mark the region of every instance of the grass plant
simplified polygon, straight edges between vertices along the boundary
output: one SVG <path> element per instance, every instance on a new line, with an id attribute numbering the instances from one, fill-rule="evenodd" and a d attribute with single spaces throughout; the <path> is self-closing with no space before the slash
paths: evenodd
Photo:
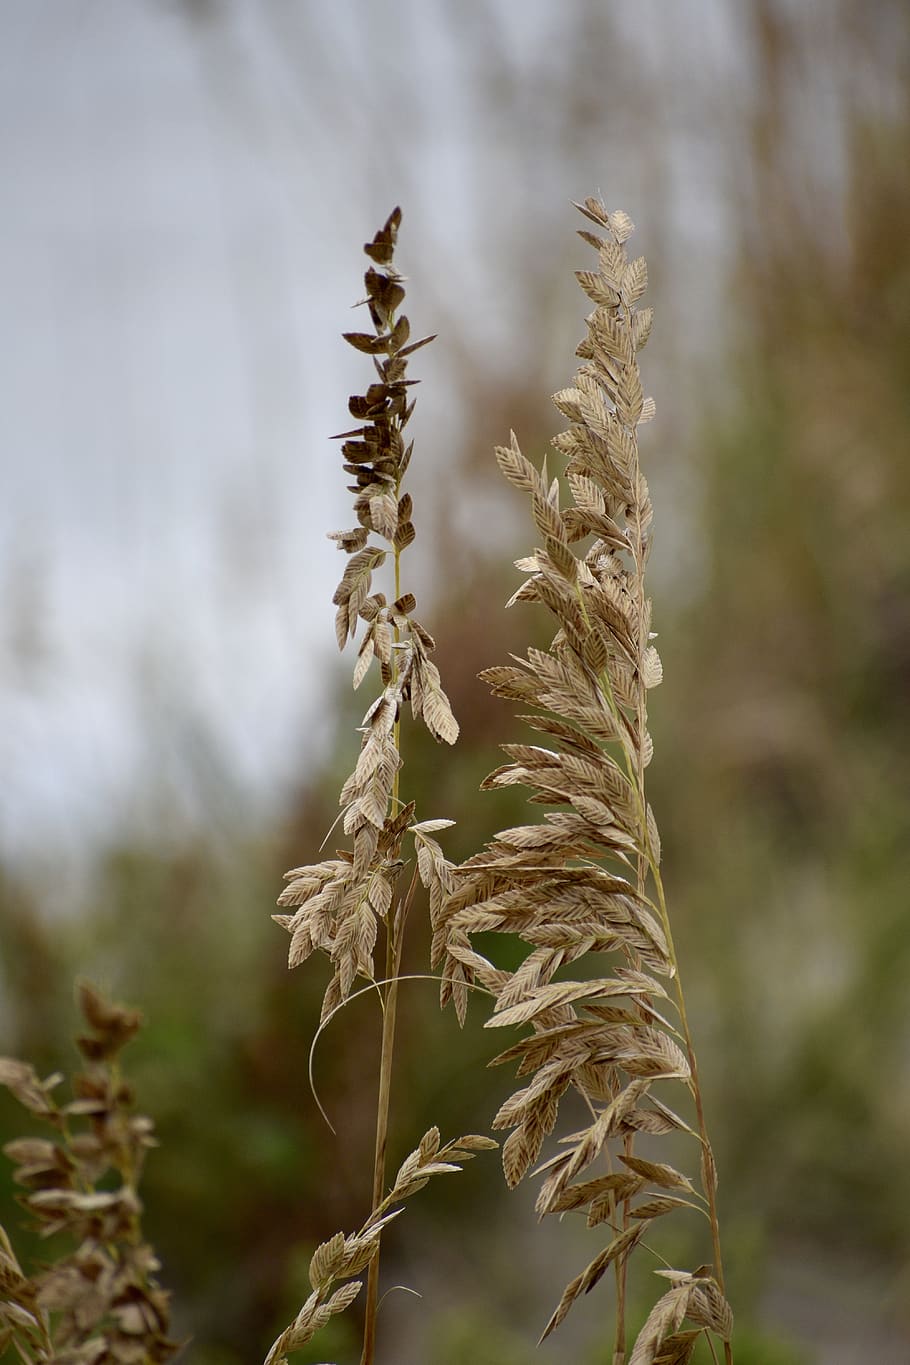
<path id="1" fill-rule="evenodd" d="M 653 748 L 648 729 L 647 696 L 662 679 L 645 582 L 654 519 L 648 485 L 639 465 L 638 428 L 654 415 L 654 402 L 644 396 L 637 357 L 651 332 L 652 309 L 638 306 L 647 286 L 647 263 L 625 252 L 633 224 L 627 215 L 590 198 L 578 209 L 597 229 L 579 234 L 597 253 L 598 269 L 577 271 L 578 282 L 595 306 L 576 352 L 583 362 L 571 385 L 553 397 L 568 426 L 554 439 L 572 501 L 561 511 L 559 482 L 524 458 L 515 436 L 495 453 L 504 477 L 529 497 L 540 545 L 517 565 L 527 576 L 511 601 L 541 603 L 558 626 L 551 645 L 482 674 L 497 695 L 534 708 L 521 719 L 548 744 L 504 744 L 509 762 L 486 778 L 485 788 L 527 785 L 533 802 L 551 807 L 543 821 L 507 829 L 457 870 L 433 953 L 445 976 L 444 994 L 463 1017 L 467 986 L 479 982 L 496 997 L 488 1028 L 531 1024 L 532 1033 L 497 1056 L 532 1079 L 501 1106 L 493 1127 L 512 1130 L 503 1147 L 504 1176 L 513 1187 L 528 1174 L 557 1123 L 561 1098 L 574 1089 L 588 1107 L 589 1123 L 561 1139 L 563 1149 L 537 1168 L 544 1177 L 536 1205 L 541 1216 L 577 1210 L 612 1234 L 606 1247 L 570 1282 L 544 1330 L 546 1338 L 612 1266 L 617 1289 L 613 1365 L 627 1361 L 626 1285 L 631 1256 L 658 1220 L 677 1210 L 696 1210 L 709 1224 L 713 1263 L 687 1272 L 665 1264 L 656 1272 L 669 1281 L 633 1345 L 629 1365 L 689 1361 L 700 1337 L 714 1333 L 731 1362 L 732 1314 L 725 1297 L 716 1196 L 716 1173 L 660 865 L 660 838 L 645 790 Z M 639 1134 L 653 1139 L 675 1131 L 690 1131 L 700 1151 L 700 1192 L 680 1170 L 635 1151 Z M 501 970 L 472 945 L 472 935 L 515 934 L 531 949 L 517 970 Z M 608 975 L 569 980 L 562 971 L 594 954 L 606 956 Z M 672 1081 L 692 1098 L 693 1122 L 673 1110 L 656 1092 Z"/>
<path id="2" fill-rule="evenodd" d="M 527 785 L 534 803 L 550 807 L 542 821 L 502 830 L 480 853 L 453 867 L 435 836 L 453 822 L 419 813 L 408 793 L 401 718 L 406 705 L 437 742 L 451 746 L 459 734 L 402 561 L 415 535 L 406 477 L 413 449 L 404 434 L 414 408 L 408 359 L 433 338 L 410 339 L 403 278 L 395 268 L 398 208 L 366 245 L 365 304 L 373 330 L 344 335 L 374 366 L 372 381 L 348 402 L 355 426 L 339 435 L 357 525 L 331 535 L 347 560 L 335 596 L 337 645 L 355 642 L 354 689 L 375 676 L 379 687 L 362 720 L 358 758 L 339 795 L 345 848 L 288 872 L 275 919 L 290 934 L 289 967 L 322 953 L 330 963 L 321 1028 L 356 994 L 375 991 L 382 1010 L 370 1206 L 358 1231 L 330 1236 L 311 1256 L 308 1295 L 266 1355 L 266 1365 L 281 1365 L 357 1299 L 366 1276 L 361 1365 L 376 1361 L 381 1246 L 389 1226 L 434 1175 L 454 1172 L 494 1139 L 473 1134 L 445 1143 L 431 1126 L 389 1180 L 387 1170 L 398 996 L 407 923 L 424 891 L 442 1000 L 464 1024 L 471 990 L 493 997 L 488 1027 L 527 1030 L 494 1061 L 515 1063 L 528 1082 L 501 1105 L 492 1127 L 509 1131 L 501 1154 L 509 1187 L 537 1170 L 539 1215 L 581 1212 L 608 1242 L 568 1285 L 542 1332 L 547 1337 L 610 1270 L 615 1287 L 612 1365 L 686 1365 L 702 1341 L 732 1363 L 732 1314 L 725 1296 L 713 1157 L 660 865 L 660 838 L 645 786 L 650 759 L 647 693 L 662 680 L 644 577 L 652 540 L 651 496 L 639 465 L 638 428 L 653 415 L 654 403 L 644 396 L 637 357 L 651 330 L 646 263 L 627 256 L 630 218 L 590 198 L 578 206 L 592 226 L 580 234 L 597 252 L 597 269 L 576 272 L 593 305 L 574 382 L 553 398 L 568 427 L 553 441 L 570 501 L 563 507 L 561 482 L 525 458 L 515 437 L 495 454 L 504 476 L 530 499 L 539 545 L 517 564 L 526 577 L 511 601 L 542 604 L 557 626 L 552 643 L 483 673 L 496 695 L 521 702 L 536 742 L 505 743 L 508 762 L 486 778 L 486 789 Z M 27 1138 L 9 1146 L 32 1213 L 72 1242 L 51 1268 L 25 1274 L 5 1233 L 0 1234 L 0 1346 L 13 1346 L 24 1361 L 91 1365 L 166 1360 L 174 1349 L 154 1255 L 142 1239 L 136 1182 L 152 1135 L 149 1121 L 135 1116 L 116 1056 L 139 1026 L 139 1017 L 84 988 L 80 1002 L 93 1033 L 79 1044 L 90 1070 L 76 1078 L 76 1101 L 58 1109 L 45 1082 L 23 1063 L 0 1060 L 0 1078 L 32 1114 L 55 1128 L 55 1142 Z M 703 1219 L 712 1262 L 687 1271 L 665 1263 L 650 1239 L 661 1219 L 677 1213 Z M 650 1254 L 665 1284 L 629 1351 L 629 1275 Z M 700 1186 L 662 1157 L 661 1138 L 689 1134 L 700 1157 Z M 559 1136 L 559 1150 L 537 1164 L 572 1091 L 586 1116 L 582 1127 Z M 500 967 L 484 953 L 496 933 L 527 947 L 519 966 Z M 682 1113 L 663 1096 L 676 1087 Z M 115 1188 L 96 1188 L 113 1171 Z"/>
<path id="3" fill-rule="evenodd" d="M 340 793 L 344 831 L 353 845 L 324 862 L 291 870 L 279 902 L 285 912 L 275 917 L 290 933 L 289 967 L 297 967 L 317 949 L 327 955 L 334 969 L 321 1010 L 324 1022 L 348 997 L 357 978 L 373 983 L 381 998 L 382 1019 L 371 1215 L 361 1232 L 346 1240 L 341 1233 L 318 1249 L 309 1268 L 312 1293 L 297 1320 L 274 1344 L 266 1365 L 273 1365 L 306 1341 L 328 1316 L 349 1306 L 361 1285 L 350 1277 L 368 1266 L 362 1365 L 375 1360 L 381 1232 L 394 1213 L 387 1211 L 423 1187 L 431 1175 L 453 1171 L 473 1153 L 496 1143 L 475 1134 L 441 1148 L 438 1128 L 430 1129 L 399 1170 L 391 1194 L 385 1195 L 386 1163 L 398 994 L 405 929 L 419 881 L 429 890 L 431 913 L 438 917 L 449 886 L 448 868 L 433 834 L 452 823 L 445 819 L 415 820 L 415 804 L 402 796 L 401 711 L 407 703 L 436 740 L 452 745 L 460 733 L 431 655 L 436 642 L 415 617 L 416 596 L 402 588 L 402 554 L 415 538 L 411 496 L 402 487 L 414 446 L 403 435 L 415 405 L 409 398 L 408 358 L 434 337 L 411 341 L 409 321 L 400 310 L 405 298 L 404 282 L 393 263 L 401 212 L 397 207 L 364 250 L 371 261 L 363 280 L 373 332 L 346 332 L 345 341 L 372 359 L 376 377 L 363 394 L 349 399 L 349 413 L 360 425 L 339 435 L 358 525 L 331 537 L 349 558 L 335 594 L 337 642 L 342 650 L 363 624 L 352 682 L 358 689 L 375 661 L 381 690 L 364 715 L 359 760 Z M 391 559 L 394 599 L 373 588 L 373 575 Z M 413 870 L 405 890 L 400 891 L 405 867 L 401 849 L 406 836 L 414 842 Z M 375 956 L 380 930 L 385 938 L 383 969 L 377 970 Z M 328 1287 L 339 1278 L 348 1282 L 327 1298 Z"/>

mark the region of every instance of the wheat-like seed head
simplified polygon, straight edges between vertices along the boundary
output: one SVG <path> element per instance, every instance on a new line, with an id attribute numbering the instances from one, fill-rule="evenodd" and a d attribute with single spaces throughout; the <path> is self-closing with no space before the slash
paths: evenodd
<path id="1" fill-rule="evenodd" d="M 273 917 L 290 932 L 289 967 L 298 966 L 317 948 L 330 958 L 335 971 L 323 1001 L 323 1019 L 348 995 L 356 978 L 374 979 L 373 958 L 379 921 L 385 921 L 395 898 L 403 837 L 410 831 L 416 840 L 421 870 L 435 910 L 447 885 L 444 860 L 430 833 L 449 822 L 414 823 L 414 806 L 399 800 L 399 715 L 407 702 L 437 740 L 454 743 L 459 730 L 431 656 L 435 641 L 414 616 L 416 598 L 400 588 L 400 555 L 414 539 L 412 498 L 402 487 L 413 449 L 403 434 L 413 411 L 407 370 L 409 357 L 434 337 L 411 341 L 408 318 L 399 311 L 405 299 L 404 281 L 393 264 L 401 213 L 397 207 L 364 250 L 372 262 L 364 275 L 365 299 L 374 331 L 345 333 L 349 345 L 371 357 L 377 375 L 364 394 L 349 399 L 349 412 L 361 425 L 340 435 L 345 470 L 350 476 L 357 527 L 330 535 L 348 559 L 334 596 L 337 641 L 342 649 L 363 622 L 353 680 L 358 689 L 376 660 L 382 689 L 364 715 L 358 763 L 340 791 L 344 830 L 353 847 L 317 864 L 291 869 L 278 904 L 287 912 Z M 395 600 L 373 589 L 373 574 L 390 558 L 394 563 Z"/>
<path id="2" fill-rule="evenodd" d="M 567 1287 L 543 1334 L 559 1325 L 576 1299 L 614 1265 L 621 1304 L 628 1258 L 655 1220 L 680 1207 L 702 1207 L 689 1177 L 667 1165 L 635 1156 L 634 1135 L 693 1129 L 654 1091 L 657 1083 L 673 1082 L 693 1092 L 700 1117 L 701 1105 L 659 872 L 660 846 L 656 823 L 646 798 L 644 774 L 653 750 L 647 727 L 647 692 L 661 681 L 661 661 L 651 641 L 651 606 L 643 584 L 651 542 L 652 508 L 647 483 L 639 468 L 638 428 L 654 414 L 654 401 L 644 396 L 637 357 L 651 332 L 651 309 L 638 306 L 648 284 L 645 260 L 628 258 L 625 244 L 634 227 L 627 215 L 590 198 L 579 210 L 599 229 L 579 234 L 598 252 L 598 269 L 577 272 L 578 282 L 595 305 L 577 353 L 582 361 L 571 386 L 553 396 L 568 425 L 552 442 L 564 460 L 571 504 L 562 510 L 559 485 L 524 457 L 515 437 L 495 454 L 505 478 L 529 496 L 540 544 L 517 564 L 527 576 L 511 600 L 543 603 L 558 627 L 551 645 L 482 674 L 496 694 L 535 709 L 523 718 L 546 742 L 503 745 L 510 761 L 485 779 L 487 789 L 520 783 L 532 789 L 531 801 L 555 807 L 541 822 L 504 830 L 479 854 L 453 872 L 454 890 L 436 924 L 433 961 L 444 966 L 445 993 L 463 1017 L 468 986 L 477 981 L 497 997 L 489 1028 L 530 1023 L 532 1032 L 495 1059 L 514 1062 L 529 1082 L 501 1106 L 493 1127 L 512 1130 L 502 1149 L 505 1176 L 512 1187 L 528 1173 L 557 1122 L 561 1098 L 572 1088 L 584 1098 L 593 1118 L 537 1171 L 544 1177 L 536 1207 L 541 1215 L 578 1209 L 614 1234 L 606 1247 Z M 732 1317 L 713 1272 L 706 1267 L 691 1275 L 680 1272 L 645 1324 L 630 1365 L 689 1360 L 700 1332 L 710 1329 L 729 1342 Z M 501 971 L 472 947 L 472 935 L 494 931 L 517 935 L 531 949 L 516 971 Z M 564 970 L 590 953 L 611 955 L 609 975 L 567 980 Z M 706 1201 L 714 1223 L 713 1164 L 705 1135 L 699 1131 Z M 609 1172 L 581 1180 L 596 1160 L 610 1154 Z M 682 1019 L 676 1023 L 664 1013 L 672 990 Z M 623 1326 L 617 1333 L 616 1360 L 626 1358 Z M 679 1330 L 685 1318 L 696 1325 L 693 1332 Z"/>

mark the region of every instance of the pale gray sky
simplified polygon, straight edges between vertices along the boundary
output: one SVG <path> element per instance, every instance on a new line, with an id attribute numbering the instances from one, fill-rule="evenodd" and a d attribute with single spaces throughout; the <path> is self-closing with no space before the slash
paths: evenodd
<path id="1" fill-rule="evenodd" d="M 554 389 L 568 377 L 580 313 L 568 267 L 548 336 L 526 336 L 522 299 L 539 281 L 522 241 L 550 243 L 570 265 L 574 224 L 567 200 L 595 189 L 645 219 L 656 188 L 669 197 L 672 222 L 646 226 L 641 249 L 658 245 L 680 287 L 662 290 L 671 325 L 654 360 L 716 344 L 716 302 L 731 245 L 716 117 L 743 88 L 748 56 L 733 0 L 607 6 L 585 45 L 567 46 L 566 16 L 597 15 L 600 4 L 341 0 L 32 0 L 0 7 L 0 398 L 4 495 L 0 514 L 0 856 L 22 861 L 51 847 L 69 856 L 125 822 L 161 817 L 161 801 L 194 804 L 194 773 L 234 799 L 278 800 L 319 744 L 313 656 L 333 660 L 330 596 L 339 565 L 324 532 L 348 520 L 337 452 L 326 436 L 345 425 L 345 397 L 363 382 L 362 366 L 338 338 L 359 287 L 360 245 L 397 198 L 405 205 L 401 259 L 413 282 L 409 310 L 415 328 L 443 333 L 413 370 L 427 379 L 419 431 L 441 431 L 426 459 L 444 461 L 459 440 L 458 397 L 446 383 L 447 337 L 489 351 L 490 365 L 519 370 L 533 346 Z M 571 148 L 562 143 L 565 64 L 576 63 L 587 134 Z"/>

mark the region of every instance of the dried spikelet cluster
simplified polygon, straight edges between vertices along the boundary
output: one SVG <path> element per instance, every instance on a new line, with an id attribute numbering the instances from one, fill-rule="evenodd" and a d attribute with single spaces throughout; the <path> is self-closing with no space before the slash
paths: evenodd
<path id="1" fill-rule="evenodd" d="M 414 805 L 402 805 L 398 796 L 400 712 L 406 701 L 436 739 L 453 744 L 459 731 L 431 656 L 435 641 L 414 617 L 415 596 L 401 591 L 400 556 L 414 538 L 411 497 L 401 489 L 412 451 L 403 434 L 414 408 L 407 391 L 415 382 L 406 378 L 408 357 L 434 338 L 411 342 L 408 318 L 397 314 L 405 296 L 402 278 L 394 268 L 393 257 L 402 212 L 396 208 L 365 250 L 372 263 L 364 278 L 367 305 L 375 333 L 345 333 L 348 343 L 372 357 L 378 379 L 348 401 L 350 414 L 364 424 L 341 435 L 345 471 L 352 476 L 356 528 L 330 535 L 349 558 L 334 598 L 339 648 L 356 635 L 359 620 L 365 622 L 353 677 L 356 689 L 378 659 L 382 690 L 364 716 L 359 759 L 341 791 L 345 834 L 352 838 L 352 849 L 318 864 L 291 870 L 278 905 L 294 912 L 274 916 L 290 933 L 289 966 L 298 966 L 317 948 L 330 956 L 335 972 L 324 999 L 323 1019 L 348 995 L 356 976 L 372 980 L 377 924 L 388 920 L 400 871 L 402 839 L 410 827 L 426 835 L 442 823 L 413 826 Z M 373 574 L 392 554 L 396 597 L 390 604 L 384 593 L 372 591 Z M 438 859 L 425 864 L 437 903 L 441 892 L 435 872 Z"/>
<path id="2" fill-rule="evenodd" d="M 348 1307 L 362 1285 L 349 1277 L 369 1266 L 362 1365 L 374 1361 L 381 1231 L 392 1215 L 388 1210 L 422 1188 L 431 1175 L 454 1170 L 475 1151 L 497 1146 L 490 1138 L 468 1136 L 439 1149 L 439 1132 L 432 1128 L 401 1168 L 390 1193 L 383 1196 L 397 997 L 404 929 L 419 878 L 428 890 L 431 921 L 438 924 L 450 886 L 449 865 L 433 835 L 453 822 L 446 820 L 414 821 L 415 805 L 400 798 L 400 714 L 407 701 L 435 739 L 454 744 L 459 730 L 431 656 L 435 641 L 414 617 L 415 595 L 401 591 L 400 555 L 414 539 L 411 498 L 401 487 L 413 451 L 402 435 L 414 408 L 408 398 L 407 359 L 433 337 L 411 343 L 408 319 L 398 313 L 406 293 L 392 261 L 402 213 L 396 208 L 365 250 L 371 262 L 363 280 L 374 333 L 345 333 L 348 343 L 372 357 L 378 380 L 349 400 L 349 413 L 364 424 L 339 436 L 359 526 L 330 536 L 349 558 L 335 596 L 337 641 L 342 649 L 364 621 L 353 680 L 358 689 L 376 659 L 382 689 L 364 716 L 359 761 L 341 790 L 344 830 L 354 846 L 316 865 L 293 869 L 278 904 L 288 912 L 274 917 L 291 935 L 289 964 L 293 969 L 318 949 L 329 956 L 335 971 L 323 1001 L 323 1022 L 347 998 L 357 976 L 376 983 L 384 1005 L 371 1217 L 358 1234 L 346 1238 L 340 1232 L 316 1252 L 310 1269 L 311 1295 L 269 1353 L 267 1365 L 274 1365 L 305 1344 L 332 1315 Z M 404 862 L 400 854 L 406 833 L 413 837 L 416 856 L 413 877 L 403 898 L 396 893 Z M 372 587 L 373 574 L 391 555 L 394 562 L 394 601 Z M 385 972 L 377 979 L 373 956 L 381 924 L 385 929 Z"/>
<path id="3" fill-rule="evenodd" d="M 405 1160 L 398 1172 L 391 1190 L 359 1231 L 346 1237 L 340 1232 L 316 1248 L 309 1266 L 309 1278 L 312 1291 L 296 1318 L 274 1343 L 266 1358 L 265 1365 L 283 1365 L 288 1355 L 302 1348 L 334 1314 L 344 1311 L 354 1300 L 362 1287 L 362 1281 L 352 1278 L 378 1258 L 381 1230 L 403 1210 L 395 1208 L 423 1188 L 432 1176 L 457 1171 L 480 1150 L 495 1146 L 491 1139 L 471 1134 L 440 1148 L 440 1132 L 434 1127 L 425 1134 L 418 1147 Z M 332 1287 L 344 1280 L 337 1290 Z"/>
<path id="4" fill-rule="evenodd" d="M 0 1227 L 0 1355 L 12 1345 L 23 1360 L 71 1365 L 137 1365 L 168 1360 L 178 1348 L 168 1337 L 169 1299 L 154 1278 L 160 1266 L 141 1233 L 142 1205 L 136 1192 L 147 1150 L 155 1145 L 151 1120 L 132 1112 L 132 1090 L 119 1073 L 118 1054 L 141 1026 L 138 1013 L 106 1002 L 90 987 L 82 986 L 79 1003 L 90 1032 L 76 1042 L 88 1065 L 73 1081 L 75 1099 L 58 1107 L 52 1093 L 62 1078 L 58 1074 L 42 1081 L 27 1063 L 0 1057 L 0 1080 L 31 1115 L 54 1130 L 53 1139 L 28 1137 L 9 1142 L 3 1150 L 16 1164 L 15 1179 L 29 1192 L 20 1198 L 44 1236 L 66 1234 L 73 1249 L 31 1277 L 22 1272 L 6 1234 Z"/>
<path id="5" fill-rule="evenodd" d="M 648 285 L 645 259 L 628 259 L 624 245 L 634 226 L 626 215 L 590 198 L 580 210 L 599 230 L 579 234 L 598 252 L 598 270 L 576 273 L 594 308 L 577 353 L 583 362 L 572 385 L 553 398 L 569 425 L 552 443 L 563 458 L 572 503 L 561 510 L 558 485 L 524 458 L 515 439 L 495 453 L 505 477 L 529 496 L 541 546 L 517 565 L 528 575 L 512 600 L 540 602 L 559 626 L 551 646 L 483 673 L 495 693 L 536 709 L 521 718 L 550 744 L 505 744 L 509 762 L 486 779 L 488 789 L 520 783 L 532 789 L 531 801 L 554 807 L 541 822 L 505 830 L 480 854 L 449 874 L 455 889 L 437 923 L 433 958 L 444 967 L 444 993 L 463 1018 L 467 987 L 476 980 L 497 997 L 487 1028 L 530 1023 L 532 1032 L 495 1059 L 514 1062 L 529 1082 L 502 1105 L 493 1126 L 512 1130 L 503 1147 L 504 1170 L 510 1187 L 526 1176 L 556 1124 L 562 1096 L 574 1089 L 590 1111 L 590 1123 L 561 1140 L 562 1150 L 540 1167 L 539 1214 L 583 1211 L 589 1226 L 606 1225 L 610 1243 L 567 1287 L 543 1334 L 548 1335 L 612 1264 L 617 1286 L 616 1365 L 626 1359 L 625 1303 L 627 1258 L 655 1220 L 682 1206 L 706 1212 L 714 1238 L 715 1267 L 671 1274 L 673 1285 L 655 1307 L 632 1352 L 631 1365 L 689 1361 L 700 1333 L 717 1332 L 728 1354 L 732 1320 L 723 1293 L 714 1195 L 715 1177 L 659 869 L 659 834 L 645 794 L 645 771 L 653 751 L 647 727 L 647 691 L 662 680 L 643 580 L 651 542 L 652 505 L 639 466 L 637 428 L 654 414 L 654 403 L 643 394 L 637 357 L 651 330 L 652 309 L 637 307 Z M 635 1155 L 635 1137 L 694 1129 L 655 1092 L 656 1082 L 685 1086 L 695 1100 L 704 1196 L 674 1167 Z M 531 948 L 516 971 L 501 971 L 471 945 L 472 935 L 494 931 L 516 935 Z M 607 974 L 570 980 L 563 970 L 594 953 L 612 955 Z M 580 1179 L 599 1158 L 607 1160 L 606 1172 Z M 678 1020 L 662 1014 L 672 991 Z"/>

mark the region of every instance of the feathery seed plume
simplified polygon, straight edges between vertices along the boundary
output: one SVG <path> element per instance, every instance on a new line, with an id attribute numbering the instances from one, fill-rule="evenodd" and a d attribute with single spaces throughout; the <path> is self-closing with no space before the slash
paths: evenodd
<path id="1" fill-rule="evenodd" d="M 365 300 L 374 331 L 345 333 L 346 342 L 371 358 L 377 376 L 363 394 L 350 397 L 349 413 L 362 424 L 338 435 L 358 525 L 330 536 L 349 558 L 334 596 L 337 641 L 342 650 L 363 622 L 353 680 L 358 689 L 377 660 L 382 689 L 364 715 L 359 760 L 340 792 L 344 832 L 352 841 L 351 848 L 317 864 L 291 869 L 278 903 L 286 913 L 273 916 L 290 933 L 289 967 L 297 967 L 317 948 L 329 957 L 335 970 L 323 1003 L 323 1019 L 349 994 L 356 977 L 374 980 L 374 953 L 379 922 L 387 922 L 401 868 L 401 842 L 410 828 L 419 847 L 434 853 L 420 863 L 436 902 L 440 897 L 444 864 L 427 823 L 413 825 L 414 807 L 399 800 L 399 716 L 407 702 L 437 740 L 454 744 L 459 730 L 431 655 L 435 641 L 415 617 L 416 596 L 401 589 L 400 556 L 415 538 L 412 498 L 402 487 L 413 449 L 403 436 L 414 406 L 408 392 L 417 381 L 407 378 L 408 357 L 434 339 L 432 335 L 410 342 L 410 323 L 400 309 L 405 297 L 403 277 L 396 271 L 393 259 L 402 212 L 397 207 L 364 250 L 372 262 L 364 275 Z M 373 576 L 391 556 L 394 576 L 394 600 L 373 588 Z"/>
<path id="2" fill-rule="evenodd" d="M 638 428 L 654 415 L 654 402 L 643 393 L 637 356 L 651 333 L 652 311 L 639 305 L 648 283 L 646 262 L 625 252 L 633 226 L 628 216 L 589 198 L 579 209 L 598 230 L 579 233 L 597 251 L 598 269 L 577 271 L 578 282 L 595 306 L 576 352 L 582 362 L 572 383 L 552 400 L 569 425 L 552 442 L 564 461 L 571 503 L 560 507 L 560 486 L 523 456 L 515 436 L 495 453 L 504 477 L 529 497 L 539 545 L 517 565 L 527 576 L 511 600 L 542 603 L 558 627 L 551 646 L 482 673 L 495 694 L 534 709 L 522 718 L 543 742 L 503 745 L 509 761 L 486 778 L 485 789 L 521 784 L 532 789 L 531 801 L 553 807 L 541 822 L 505 829 L 479 854 L 448 874 L 455 887 L 436 922 L 433 961 L 443 967 L 444 993 L 463 1017 L 468 986 L 477 981 L 497 998 L 488 1028 L 530 1023 L 532 1032 L 494 1059 L 515 1062 L 528 1083 L 501 1106 L 493 1127 L 511 1130 L 502 1150 L 506 1180 L 513 1187 L 530 1171 L 557 1122 L 562 1098 L 572 1088 L 584 1098 L 592 1120 L 540 1166 L 539 1214 L 583 1211 L 590 1227 L 604 1225 L 611 1240 L 568 1286 L 542 1334 L 546 1337 L 612 1265 L 618 1293 L 614 1365 L 626 1362 L 626 1275 L 629 1258 L 654 1221 L 681 1207 L 708 1213 L 716 1264 L 693 1273 L 673 1272 L 673 1286 L 657 1303 L 632 1350 L 631 1365 L 688 1360 L 701 1333 L 717 1333 L 730 1362 L 732 1316 L 723 1294 L 713 1163 L 661 877 L 659 832 L 645 793 L 645 772 L 653 751 L 647 724 L 647 694 L 662 678 L 644 582 L 653 529 L 649 486 L 639 467 Z M 702 1193 L 674 1167 L 635 1156 L 636 1134 L 661 1135 L 675 1130 L 693 1133 L 701 1149 Z M 530 949 L 516 971 L 502 971 L 473 947 L 472 936 L 493 931 L 518 936 Z M 670 1081 L 690 1094 L 695 1110 L 695 1129 L 656 1093 Z M 607 974 L 571 981 L 565 971 L 591 953 L 607 955 Z M 607 1173 L 589 1174 L 600 1158 L 608 1158 Z M 686 1318 L 696 1330 L 679 1331 Z"/>

